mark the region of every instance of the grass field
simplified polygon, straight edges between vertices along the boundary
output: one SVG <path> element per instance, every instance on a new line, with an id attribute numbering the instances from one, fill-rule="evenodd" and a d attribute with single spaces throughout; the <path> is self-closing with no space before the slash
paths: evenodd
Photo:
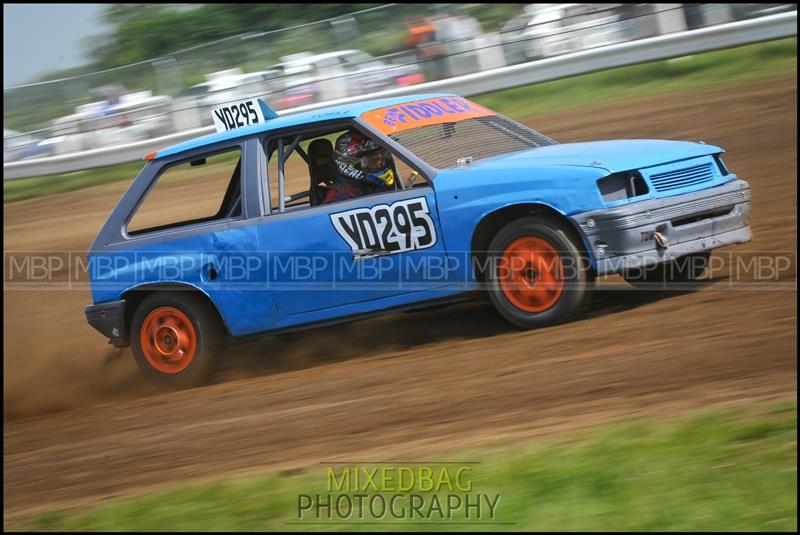
<path id="1" fill-rule="evenodd" d="M 410 524 L 399 519 L 377 527 L 388 530 L 592 530 L 656 530 L 703 531 L 710 530 L 797 531 L 797 438 L 796 399 L 777 405 L 740 410 L 706 412 L 664 422 L 625 420 L 594 431 L 530 442 L 526 449 L 499 444 L 478 455 L 468 452 L 436 457 L 438 461 L 473 460 L 472 492 L 500 496 L 493 519 L 485 518 L 477 525 L 466 524 L 463 516 L 444 521 L 434 515 L 433 524 Z M 328 520 L 298 519 L 298 494 L 326 493 L 325 467 L 305 472 L 229 479 L 113 501 L 87 510 L 51 511 L 17 528 L 44 530 L 246 530 L 372 530 L 376 525 Z"/>
<path id="2" fill-rule="evenodd" d="M 135 177 L 144 165 L 144 161 L 134 161 L 112 166 L 95 168 L 67 173 L 27 178 L 16 180 L 4 181 L 4 203 L 39 197 L 93 186 L 123 180 L 130 181 Z"/>
<path id="3" fill-rule="evenodd" d="M 661 61 L 612 69 L 560 80 L 509 89 L 471 97 L 476 102 L 511 116 L 522 117 L 580 107 L 601 102 L 619 101 L 653 94 L 691 90 L 706 87 L 740 84 L 786 75 L 797 68 L 797 38 L 791 38 Z"/>
<path id="4" fill-rule="evenodd" d="M 683 91 L 709 86 L 737 84 L 784 75 L 796 70 L 797 48 L 796 37 L 669 60 L 619 68 L 565 79 L 490 93 L 473 97 L 475 101 L 512 117 L 522 117 L 609 101 L 616 101 L 664 92 Z M 4 182 L 4 203 L 17 201 L 82 188 L 97 184 L 132 179 L 142 167 L 143 162 L 130 162 L 124 164 L 57 175 L 30 178 Z"/>

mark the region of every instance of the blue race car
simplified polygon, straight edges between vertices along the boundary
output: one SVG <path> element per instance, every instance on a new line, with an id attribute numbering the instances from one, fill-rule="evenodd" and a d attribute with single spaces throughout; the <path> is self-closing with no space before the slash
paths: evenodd
<path id="1" fill-rule="evenodd" d="M 224 337 L 283 332 L 403 309 L 428 307 L 486 295 L 503 317 L 523 330 L 563 322 L 579 315 L 589 301 L 596 276 L 619 272 L 636 286 L 690 281 L 702 275 L 712 249 L 751 240 L 747 219 L 750 207 L 749 185 L 725 168 L 719 147 L 697 142 L 626 140 L 561 144 L 521 124 L 457 95 L 430 94 L 359 102 L 280 117 L 260 99 L 235 103 L 213 111 L 217 133 L 154 152 L 112 212 L 88 252 L 93 304 L 86 308 L 87 321 L 118 347 L 131 346 L 137 363 L 151 377 L 171 383 L 196 383 L 209 375 L 215 351 Z"/>

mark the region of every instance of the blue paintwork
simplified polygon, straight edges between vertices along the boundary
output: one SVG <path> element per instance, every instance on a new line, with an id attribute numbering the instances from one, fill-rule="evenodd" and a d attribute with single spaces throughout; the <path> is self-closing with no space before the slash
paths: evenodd
<path id="1" fill-rule="evenodd" d="M 443 171 L 438 174 L 435 182 L 442 232 L 448 254 L 469 255 L 474 230 L 482 219 L 492 212 L 518 204 L 537 204 L 545 206 L 564 216 L 609 207 L 603 202 L 596 185 L 596 180 L 614 172 L 635 169 L 644 169 L 667 162 L 706 157 L 723 150 L 715 146 L 690 142 L 647 140 L 619 140 L 554 145 L 476 161 L 467 167 Z M 715 186 L 732 179 L 735 175 L 722 176 L 718 172 L 715 180 L 698 186 L 678 189 L 665 194 L 652 191 L 636 200 L 662 197 Z M 465 269 L 454 274 L 470 281 L 474 275 L 463 262 Z"/>
<path id="2" fill-rule="evenodd" d="M 583 166 L 603 168 L 612 173 L 634 169 L 639 169 L 670 162 L 723 152 L 724 150 L 716 146 L 695 142 L 637 139 L 629 140 L 610 140 L 559 144 L 542 147 L 533 151 L 523 151 L 481 160 L 472 165 L 478 168 L 518 168 L 522 165 L 539 164 L 567 166 Z"/>
<path id="3" fill-rule="evenodd" d="M 702 143 L 652 140 L 617 140 L 553 145 L 475 161 L 465 167 L 439 170 L 431 186 L 360 198 L 342 203 L 265 216 L 252 216 L 234 225 L 167 234 L 163 240 L 131 239 L 107 253 L 99 243 L 90 253 L 89 262 L 94 304 L 124 298 L 129 291 L 149 285 L 171 282 L 194 287 L 211 298 L 231 335 L 243 335 L 345 317 L 462 293 L 476 288 L 475 275 L 469 262 L 474 231 L 485 217 L 500 209 L 523 204 L 542 204 L 570 221 L 570 215 L 606 208 L 595 181 L 614 172 L 659 167 L 691 159 L 704 162 L 723 149 Z M 333 228 L 330 214 L 412 198 L 425 196 L 439 241 L 431 248 L 354 262 L 351 249 Z M 356 118 L 365 111 L 410 101 L 449 95 L 418 95 L 361 102 L 272 119 L 265 124 L 198 138 L 158 152 L 157 159 L 179 158 L 184 152 L 239 138 L 251 138 L 268 131 L 339 118 Z M 313 254 L 330 260 L 330 264 L 312 266 L 318 288 L 292 287 L 298 273 L 286 268 L 293 256 Z M 397 262 L 424 260 L 442 261 L 448 267 L 431 278 L 408 270 Z M 367 267 L 378 273 L 378 281 L 389 285 L 359 286 L 360 279 L 350 271 L 336 276 L 335 265 Z M 650 192 L 645 198 L 656 198 L 714 186 L 736 177 L 732 174 L 723 176 L 718 172 L 711 182 L 663 193 Z M 254 263 L 247 268 L 246 284 L 224 278 L 234 271 L 227 259 L 244 257 Z M 222 279 L 208 281 L 207 266 L 215 266 Z M 168 270 L 176 262 L 183 270 Z"/>
<path id="4" fill-rule="evenodd" d="M 322 286 L 316 290 L 285 288 L 280 285 L 292 282 L 280 269 L 281 257 L 275 253 L 291 246 L 293 234 L 283 232 L 293 224 L 291 218 L 263 219 L 259 222 L 232 230 L 208 233 L 160 243 L 151 243 L 123 251 L 89 256 L 89 266 L 94 304 L 125 298 L 128 292 L 153 284 L 178 282 L 203 292 L 216 306 L 229 332 L 235 336 L 244 335 L 383 309 L 457 294 L 464 290 L 460 287 L 448 288 L 446 283 L 416 287 L 409 283 L 403 293 L 394 288 L 390 290 L 331 289 L 331 270 L 318 271 L 315 281 Z M 317 252 L 324 246 L 328 247 L 327 255 L 349 260 L 349 250 L 324 233 L 327 229 L 321 222 L 313 229 L 320 231 L 320 239 L 304 243 L 304 247 L 293 249 L 296 256 Z M 235 279 L 208 281 L 204 267 L 214 265 L 222 275 L 226 272 L 226 260 L 243 258 L 255 267 L 243 284 Z M 265 240 L 263 236 L 284 233 L 278 241 Z M 429 254 L 443 254 L 443 249 L 414 252 Z M 372 259 L 374 265 L 385 259 Z M 180 279 L 175 276 L 180 270 Z"/>
<path id="5" fill-rule="evenodd" d="M 257 102 L 266 120 L 271 120 L 279 117 L 276 111 L 271 108 L 265 101 L 261 99 L 257 99 Z"/>

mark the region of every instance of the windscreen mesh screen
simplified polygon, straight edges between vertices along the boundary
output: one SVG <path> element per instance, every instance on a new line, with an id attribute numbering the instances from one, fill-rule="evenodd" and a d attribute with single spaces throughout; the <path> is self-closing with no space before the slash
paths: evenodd
<path id="1" fill-rule="evenodd" d="M 472 118 L 452 123 L 428 125 L 391 134 L 392 138 L 434 167 L 444 169 L 459 166 L 458 159 L 470 157 L 474 160 L 555 144 L 555 141 L 523 125 L 503 116 L 495 116 Z"/>

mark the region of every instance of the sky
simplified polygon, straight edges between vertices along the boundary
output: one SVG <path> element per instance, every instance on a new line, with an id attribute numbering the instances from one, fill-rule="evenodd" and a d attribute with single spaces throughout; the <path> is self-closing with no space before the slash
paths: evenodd
<path id="1" fill-rule="evenodd" d="M 4 42 L 3 88 L 34 81 L 39 75 L 56 70 L 78 66 L 88 61 L 83 38 L 104 34 L 110 29 L 100 20 L 105 4 L 3 4 Z"/>

